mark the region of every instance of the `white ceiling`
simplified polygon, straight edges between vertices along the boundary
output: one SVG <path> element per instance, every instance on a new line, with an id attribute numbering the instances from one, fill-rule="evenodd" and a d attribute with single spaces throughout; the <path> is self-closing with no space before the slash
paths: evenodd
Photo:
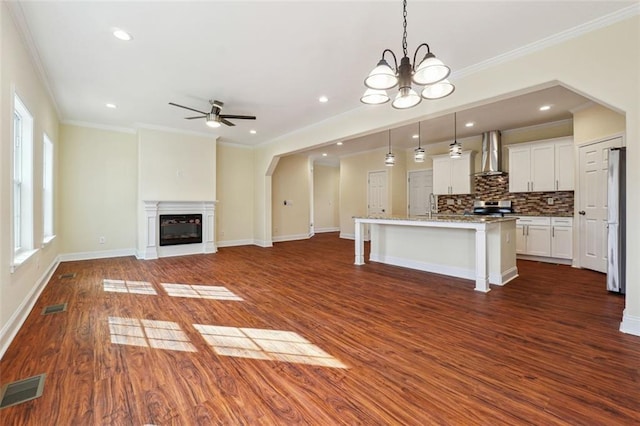
<path id="1" fill-rule="evenodd" d="M 366 107 L 359 102 L 365 76 L 376 63 L 385 47 L 401 56 L 402 1 L 388 1 L 202 1 L 198 2 L 130 1 L 21 1 L 11 5 L 39 60 L 63 121 L 129 128 L 143 126 L 217 135 L 221 141 L 254 146 L 355 108 L 391 108 L 390 104 Z M 469 67 L 638 3 L 635 1 L 408 1 L 408 48 L 411 58 L 418 44 L 428 42 L 433 52 L 453 69 L 452 78 Z M 586 100 L 558 87 L 555 92 L 524 96 L 460 113 L 458 121 L 476 120 L 475 134 L 494 128 L 504 129 L 533 124 L 540 120 L 530 112 L 541 102 L 556 103 L 546 120 L 568 117 L 568 111 Z M 167 105 L 170 101 L 207 111 L 209 98 L 225 102 L 223 114 L 256 114 L 257 121 L 234 120 L 236 126 L 210 130 L 202 120 L 183 120 L 191 112 Z M 452 117 L 446 116 L 423 124 L 424 143 L 446 139 L 452 129 Z M 110 34 L 115 27 L 127 30 L 135 38 L 129 42 L 119 41 Z M 117 103 L 118 109 L 106 109 L 105 103 Z M 329 97 L 328 103 L 317 102 L 320 95 Z"/>

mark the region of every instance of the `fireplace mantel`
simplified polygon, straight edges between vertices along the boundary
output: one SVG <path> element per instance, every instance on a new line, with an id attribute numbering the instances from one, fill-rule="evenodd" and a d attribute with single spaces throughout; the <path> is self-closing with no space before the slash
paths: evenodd
<path id="1" fill-rule="evenodd" d="M 145 225 L 143 235 L 144 249 L 143 253 L 139 253 L 139 258 L 147 260 L 163 257 L 210 253 L 215 253 L 217 249 L 215 242 L 215 201 L 177 201 L 143 200 Z M 172 246 L 159 246 L 159 218 L 160 214 L 202 214 L 203 219 L 202 230 L 202 243 L 198 243 Z"/>

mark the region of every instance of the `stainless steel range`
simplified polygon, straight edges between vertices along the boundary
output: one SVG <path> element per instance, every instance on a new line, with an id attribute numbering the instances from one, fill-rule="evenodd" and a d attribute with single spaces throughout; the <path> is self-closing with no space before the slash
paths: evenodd
<path id="1" fill-rule="evenodd" d="M 490 201 L 486 201 L 476 200 L 474 203 L 473 214 L 478 215 L 501 216 L 508 214 L 513 213 L 512 204 L 511 200 Z"/>

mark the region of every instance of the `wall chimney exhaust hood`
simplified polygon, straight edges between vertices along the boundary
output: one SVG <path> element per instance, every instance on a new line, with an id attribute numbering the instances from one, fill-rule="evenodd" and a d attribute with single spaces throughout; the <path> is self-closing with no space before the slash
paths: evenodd
<path id="1" fill-rule="evenodd" d="M 502 175 L 507 174 L 501 170 L 502 160 L 501 132 L 497 130 L 482 133 L 482 150 L 481 171 L 475 174 L 482 176 Z"/>

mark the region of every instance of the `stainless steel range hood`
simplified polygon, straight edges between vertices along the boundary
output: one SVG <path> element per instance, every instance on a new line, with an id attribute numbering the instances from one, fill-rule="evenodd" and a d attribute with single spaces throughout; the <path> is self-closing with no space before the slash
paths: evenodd
<path id="1" fill-rule="evenodd" d="M 507 174 L 502 171 L 502 157 L 501 132 L 497 130 L 482 133 L 482 151 L 481 170 L 475 175 L 485 176 Z"/>

